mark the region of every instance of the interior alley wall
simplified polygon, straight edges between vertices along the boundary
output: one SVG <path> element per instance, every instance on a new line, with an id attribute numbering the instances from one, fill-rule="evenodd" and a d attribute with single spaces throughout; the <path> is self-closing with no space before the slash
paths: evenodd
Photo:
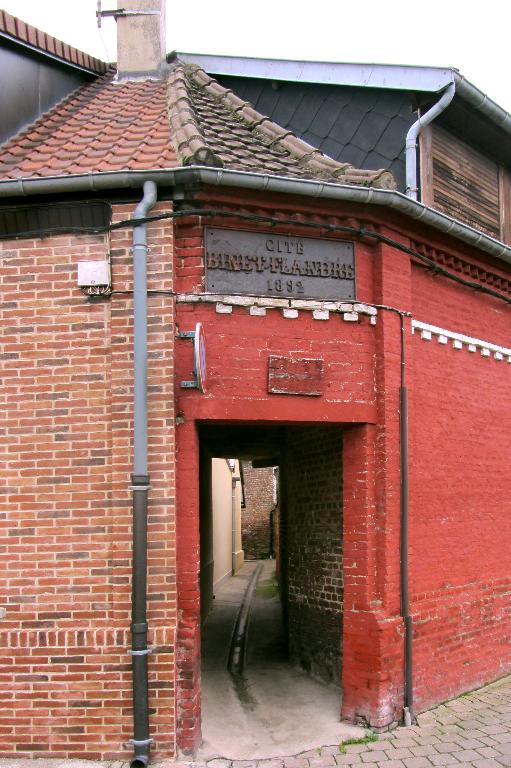
<path id="1" fill-rule="evenodd" d="M 329 683 L 340 684 L 341 666 L 343 591 L 343 571 L 342 430 L 335 426 L 289 427 L 287 431 L 285 468 L 286 498 L 286 532 L 283 556 L 286 560 L 287 582 L 287 613 L 290 659 L 313 675 Z"/>

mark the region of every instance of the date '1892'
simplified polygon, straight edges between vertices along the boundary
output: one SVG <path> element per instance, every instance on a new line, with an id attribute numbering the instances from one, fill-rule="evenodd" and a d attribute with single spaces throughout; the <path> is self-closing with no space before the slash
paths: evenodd
<path id="1" fill-rule="evenodd" d="M 205 235 L 206 290 L 216 293 L 223 293 L 330 299 L 355 298 L 355 264 L 353 243 L 345 241 L 295 237 L 275 234 L 206 228 Z"/>
<path id="2" fill-rule="evenodd" d="M 289 294 L 304 295 L 304 286 L 302 281 L 275 279 L 268 279 L 267 284 L 267 289 L 269 294 L 275 293 L 280 294 L 284 293 Z"/>

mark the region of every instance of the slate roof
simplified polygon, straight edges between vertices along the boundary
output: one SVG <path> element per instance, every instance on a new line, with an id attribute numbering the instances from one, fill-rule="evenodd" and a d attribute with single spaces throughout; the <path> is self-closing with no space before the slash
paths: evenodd
<path id="1" fill-rule="evenodd" d="M 79 66 L 97 74 L 104 74 L 109 66 L 105 63 L 51 36 L 13 16 L 4 10 L 0 10 L 0 35 L 6 36 L 14 41 L 19 41 L 35 49 L 60 59 L 65 62 Z"/>
<path id="2" fill-rule="evenodd" d="M 394 189 L 396 183 L 387 170 L 356 169 L 348 163 L 335 161 L 275 123 L 214 80 L 196 65 L 185 65 L 176 60 L 164 80 L 116 81 L 113 69 L 92 83 L 84 85 L 3 146 L 0 152 L 0 178 L 9 179 L 128 170 L 146 170 L 172 168 L 178 165 L 203 165 L 233 170 L 250 171 L 303 179 L 320 179 L 340 183 Z"/>
<path id="3" fill-rule="evenodd" d="M 389 188 L 395 187 L 392 175 L 383 170 L 361 170 L 334 160 L 257 111 L 247 102 L 239 98 L 232 90 L 226 89 L 196 65 L 184 65 L 177 61 L 169 76 L 168 84 L 169 119 L 180 162 L 185 165 L 194 164 L 242 170 L 248 170 L 301 178 L 321 178 L 342 183 Z"/>
<path id="4" fill-rule="evenodd" d="M 246 75 L 237 77 L 220 75 L 216 78 L 225 87 L 235 90 L 238 96 L 251 102 L 255 108 L 264 113 L 280 125 L 321 150 L 336 160 L 351 163 L 362 169 L 385 168 L 392 173 L 400 190 L 405 189 L 405 139 L 407 131 L 417 116 L 412 104 L 410 93 L 406 91 L 300 82 L 290 82 L 266 80 Z"/>

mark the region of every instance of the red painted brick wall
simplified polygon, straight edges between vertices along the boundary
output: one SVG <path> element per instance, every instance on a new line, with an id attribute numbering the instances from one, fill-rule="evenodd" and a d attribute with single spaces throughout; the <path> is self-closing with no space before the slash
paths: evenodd
<path id="1" fill-rule="evenodd" d="M 290 661 L 326 682 L 340 684 L 342 645 L 343 571 L 343 546 L 342 429 L 336 426 L 313 426 L 287 429 L 284 481 L 286 485 L 286 540 L 284 546 L 284 556 L 287 561 L 287 618 Z"/>
<path id="2" fill-rule="evenodd" d="M 272 554 L 274 545 L 272 529 L 271 513 L 275 506 L 274 499 L 274 471 L 272 467 L 258 468 L 254 469 L 250 461 L 242 461 L 243 475 L 244 503 L 241 512 L 242 547 L 245 559 L 262 559 L 267 558 Z"/>
<path id="3" fill-rule="evenodd" d="M 358 323 L 345 322 L 341 315 L 333 314 L 328 322 L 313 319 L 311 312 L 302 311 L 296 319 L 284 318 L 280 309 L 269 309 L 264 317 L 250 315 L 248 308 L 235 306 L 230 314 L 217 314 L 214 304 L 184 301 L 177 297 L 177 323 L 181 331 L 193 330 L 198 320 L 203 323 L 206 335 L 208 386 L 207 394 L 179 388 L 179 382 L 188 379 L 193 366 L 191 344 L 184 339 L 176 342 L 176 410 L 178 415 L 177 442 L 179 605 L 180 622 L 178 659 L 179 673 L 179 744 L 190 752 L 200 741 L 200 624 L 197 599 L 199 564 L 198 493 L 198 452 L 196 422 L 203 421 L 269 423 L 358 423 L 375 420 L 377 412 L 375 362 L 379 330 L 363 315 Z M 271 354 L 294 358 L 322 358 L 324 362 L 324 394 L 319 397 L 268 394 L 268 359 Z M 181 220 L 176 238 L 176 290 L 201 293 L 204 278 L 203 265 L 202 232 L 195 219 Z M 375 250 L 363 242 L 356 248 L 361 299 L 372 299 Z M 355 675 L 345 677 L 354 696 L 367 689 L 372 670 L 357 650 L 354 657 L 360 662 Z M 363 445 L 356 439 L 351 455 L 355 472 L 365 473 Z M 354 646 L 361 640 L 365 643 L 366 624 L 351 622 Z M 351 504 L 349 519 L 359 521 L 365 513 L 366 506 Z M 368 714 L 375 711 L 379 691 L 370 691 Z M 366 577 L 365 573 L 349 583 L 356 589 Z M 392 343 L 399 349 L 399 338 L 392 327 Z M 393 663 L 400 665 L 400 638 Z"/>
<path id="4" fill-rule="evenodd" d="M 9 711 L 0 728 L 0 751 L 3 756 L 111 757 L 129 754 L 132 731 L 130 657 L 131 505 L 130 494 L 132 410 L 132 296 L 116 293 L 107 301 L 89 304 L 77 286 L 77 261 L 111 256 L 114 290 L 131 290 L 131 233 L 130 229 L 113 232 L 110 238 L 60 235 L 39 241 L 7 241 L 2 247 L 2 355 L 3 381 L 0 420 L 2 432 L 2 486 L 5 502 L 0 520 L 0 542 L 3 566 L 0 575 L 0 590 L 7 612 L 0 624 L 0 644 L 2 648 L 4 703 Z M 174 515 L 173 372 L 173 310 L 171 297 L 156 295 L 149 298 L 149 470 L 151 474 L 148 575 L 150 642 L 161 649 L 149 659 L 151 723 L 156 752 L 169 755 L 174 752 L 175 519 Z M 167 222 L 150 224 L 149 288 L 171 289 L 172 230 Z M 113 220 L 130 217 L 133 206 L 117 206 Z"/>
<path id="5" fill-rule="evenodd" d="M 412 609 L 415 626 L 415 676 L 417 705 L 419 710 L 485 683 L 509 672 L 509 649 L 511 645 L 511 501 L 509 495 L 511 480 L 509 437 L 511 433 L 511 365 L 505 360 L 483 357 L 480 351 L 454 350 L 451 340 L 442 345 L 435 336 L 427 342 L 417 332 L 412 339 L 410 367 L 411 480 L 410 562 Z M 509 347 L 511 311 L 503 303 L 435 278 L 418 268 L 413 273 L 413 288 L 417 319 Z"/>

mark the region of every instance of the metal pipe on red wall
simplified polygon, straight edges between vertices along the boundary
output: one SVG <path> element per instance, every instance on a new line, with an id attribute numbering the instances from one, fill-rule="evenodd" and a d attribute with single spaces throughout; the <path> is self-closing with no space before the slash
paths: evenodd
<path id="1" fill-rule="evenodd" d="M 410 614 L 409 591 L 409 472 L 408 445 L 408 394 L 405 376 L 405 354 L 404 315 L 400 313 L 401 349 L 400 415 L 400 476 L 401 480 L 400 497 L 400 553 L 401 613 L 404 625 L 404 725 L 409 725 L 414 721 L 413 708 L 413 690 L 412 619 Z"/>
<path id="2" fill-rule="evenodd" d="M 149 761 L 151 739 L 149 735 L 148 678 L 147 658 L 150 651 L 147 646 L 148 627 L 146 614 L 147 598 L 147 514 L 149 483 L 147 452 L 147 256 L 148 250 L 146 224 L 134 225 L 133 236 L 134 357 L 134 458 L 132 479 L 133 507 L 132 604 L 132 620 L 131 624 L 132 646 L 133 721 L 134 732 L 132 742 L 134 749 L 134 756 L 130 764 L 132 768 L 144 768 Z M 143 184 L 144 195 L 133 215 L 133 219 L 144 219 L 156 202 L 157 190 L 155 182 L 147 181 Z"/>

